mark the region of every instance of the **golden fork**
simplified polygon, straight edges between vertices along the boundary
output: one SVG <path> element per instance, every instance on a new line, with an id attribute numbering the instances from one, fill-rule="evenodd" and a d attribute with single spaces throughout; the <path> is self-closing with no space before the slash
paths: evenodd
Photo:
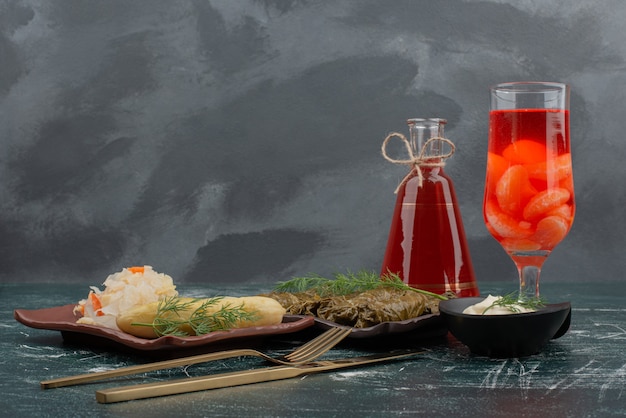
<path id="1" fill-rule="evenodd" d="M 312 340 L 286 355 L 281 357 L 272 357 L 259 351 L 251 349 L 240 349 L 204 354 L 188 357 L 120 368 L 112 370 L 69 376 L 40 382 L 41 389 L 48 389 L 81 384 L 111 378 L 170 368 L 235 357 L 246 356 L 256 356 L 279 365 L 296 365 L 305 364 L 321 356 L 335 346 L 350 334 L 352 328 L 333 327 Z"/>
<path id="2" fill-rule="evenodd" d="M 178 394 L 264 382 L 287 379 L 309 374 L 394 360 L 411 357 L 422 352 L 418 350 L 403 350 L 390 353 L 328 361 L 322 361 L 299 366 L 277 366 L 204 376 L 153 383 L 149 383 L 105 389 L 96 391 L 96 400 L 100 403 L 110 403 Z"/>

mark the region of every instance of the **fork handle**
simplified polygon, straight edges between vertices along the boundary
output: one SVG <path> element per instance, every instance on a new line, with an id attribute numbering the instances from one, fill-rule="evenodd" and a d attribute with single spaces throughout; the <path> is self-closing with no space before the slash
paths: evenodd
<path id="1" fill-rule="evenodd" d="M 165 369 L 170 368 L 195 364 L 210 361 L 242 356 L 249 355 L 257 355 L 256 351 L 245 349 L 238 349 L 185 357 L 182 358 L 120 368 L 116 369 L 64 377 L 40 382 L 41 388 L 46 389 L 56 388 L 75 385 L 102 380 L 109 378 L 124 376 Z"/>

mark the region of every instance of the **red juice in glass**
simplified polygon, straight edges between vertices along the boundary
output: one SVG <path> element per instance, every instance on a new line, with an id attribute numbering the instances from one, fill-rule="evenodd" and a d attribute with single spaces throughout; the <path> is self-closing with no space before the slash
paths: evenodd
<path id="1" fill-rule="evenodd" d="M 490 125 L 484 205 L 484 217 L 488 229 L 493 236 L 515 260 L 516 253 L 541 254 L 544 258 L 566 236 L 573 222 L 575 209 L 569 134 L 569 111 L 562 109 L 507 109 L 490 111 Z"/>

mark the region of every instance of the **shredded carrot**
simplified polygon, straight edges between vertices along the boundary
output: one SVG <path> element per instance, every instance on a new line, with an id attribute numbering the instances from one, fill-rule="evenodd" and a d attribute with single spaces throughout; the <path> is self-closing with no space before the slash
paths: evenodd
<path id="1" fill-rule="evenodd" d="M 89 298 L 92 304 L 94 311 L 94 313 L 95 311 L 97 316 L 104 316 L 104 313 L 101 311 L 102 307 L 101 301 L 95 293 L 91 292 L 89 295 Z"/>
<path id="2" fill-rule="evenodd" d="M 132 272 L 133 274 L 142 273 L 143 275 L 144 271 L 144 267 L 142 266 L 132 266 L 134 267 L 129 267 L 128 270 Z"/>

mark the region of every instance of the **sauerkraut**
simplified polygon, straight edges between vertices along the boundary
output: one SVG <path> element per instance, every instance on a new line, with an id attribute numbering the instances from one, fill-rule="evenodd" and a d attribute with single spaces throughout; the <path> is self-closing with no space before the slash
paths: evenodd
<path id="1" fill-rule="evenodd" d="M 135 307 L 157 301 L 162 298 L 167 297 L 178 296 L 173 280 L 170 276 L 153 270 L 151 266 L 140 267 L 131 267 L 122 269 L 122 271 L 109 275 L 103 283 L 104 289 L 102 290 L 94 286 L 90 286 L 90 291 L 86 299 L 81 300 L 74 309 L 75 313 L 82 316 L 76 321 L 79 323 L 93 325 L 100 325 L 115 329 L 119 329 L 116 323 L 116 319 L 119 314 Z"/>

